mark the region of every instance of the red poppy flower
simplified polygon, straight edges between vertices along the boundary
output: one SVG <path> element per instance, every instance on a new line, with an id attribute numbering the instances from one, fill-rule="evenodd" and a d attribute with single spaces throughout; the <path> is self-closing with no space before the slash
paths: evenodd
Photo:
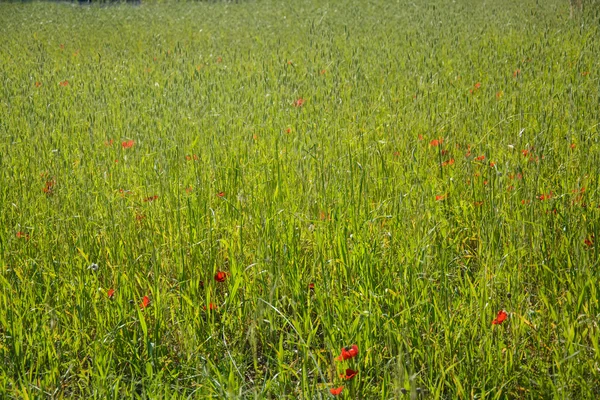
<path id="1" fill-rule="evenodd" d="M 345 374 L 340 376 L 342 379 L 349 380 L 355 377 L 358 373 L 359 372 L 351 369 L 346 369 Z"/>
<path id="2" fill-rule="evenodd" d="M 141 308 L 143 309 L 147 308 L 150 304 L 150 300 L 148 296 L 144 296 L 140 305 Z"/>
<path id="3" fill-rule="evenodd" d="M 16 233 L 16 237 L 19 238 L 23 238 L 27 240 L 29 240 L 29 234 L 20 231 Z"/>
<path id="4" fill-rule="evenodd" d="M 109 299 L 113 299 L 114 298 L 115 290 L 111 288 L 107 291 L 107 295 Z"/>
<path id="5" fill-rule="evenodd" d="M 341 355 L 337 357 L 337 361 L 342 361 L 355 357 L 359 352 L 357 345 L 353 344 L 353 345 L 342 348 L 341 353 Z"/>
<path id="6" fill-rule="evenodd" d="M 485 159 L 485 156 L 483 155 L 481 155 L 475 158 L 476 161 L 481 161 Z"/>
<path id="7" fill-rule="evenodd" d="M 302 107 L 305 101 L 303 98 L 299 98 L 294 102 L 294 106 L 297 107 Z"/>
<path id="8" fill-rule="evenodd" d="M 434 139 L 431 141 L 430 142 L 430 146 L 435 147 L 436 147 L 443 143 L 443 138 L 438 138 L 440 139 Z"/>
<path id="9" fill-rule="evenodd" d="M 330 393 L 335 396 L 340 395 L 344 388 L 342 385 L 342 387 L 334 388 L 330 389 Z"/>
<path id="10" fill-rule="evenodd" d="M 287 134 L 291 133 L 291 128 L 288 127 L 286 130 L 286 133 L 289 133 Z"/>
<path id="11" fill-rule="evenodd" d="M 227 278 L 228 274 L 227 272 L 219 271 L 215 274 L 214 279 L 218 282 L 225 282 L 225 281 Z"/>
<path id="12" fill-rule="evenodd" d="M 591 235 L 591 236 L 585 239 L 584 242 L 588 247 L 593 247 L 594 243 L 594 239 L 595 239 L 594 235 Z"/>
<path id="13" fill-rule="evenodd" d="M 62 81 L 58 84 L 62 87 L 65 87 L 69 85 L 69 84 L 68 80 L 64 80 L 66 81 Z"/>
<path id="14" fill-rule="evenodd" d="M 130 140 L 128 141 L 124 141 L 122 142 L 122 146 L 125 150 L 126 149 L 133 147 L 135 143 L 134 140 Z"/>
<path id="15" fill-rule="evenodd" d="M 314 283 L 309 283 L 308 287 L 310 291 L 314 291 L 315 285 Z"/>
<path id="16" fill-rule="evenodd" d="M 456 162 L 455 161 L 453 158 L 449 159 L 448 161 L 442 162 L 441 166 L 443 167 L 447 166 L 452 165 Z"/>
<path id="17" fill-rule="evenodd" d="M 218 193 L 217 192 L 217 196 L 222 198 L 223 197 L 227 194 L 223 191 L 222 191 Z"/>
<path id="18" fill-rule="evenodd" d="M 151 202 L 158 199 L 159 196 L 157 195 L 152 196 L 148 197 L 143 200 L 145 202 Z"/>
<path id="19" fill-rule="evenodd" d="M 500 310 L 497 315 L 497 316 L 492 322 L 493 325 L 498 325 L 505 321 L 508 315 L 504 310 Z"/>
<path id="20" fill-rule="evenodd" d="M 553 197 L 553 193 L 551 192 L 547 194 L 538 195 L 538 199 L 541 201 L 547 200 L 552 198 Z"/>

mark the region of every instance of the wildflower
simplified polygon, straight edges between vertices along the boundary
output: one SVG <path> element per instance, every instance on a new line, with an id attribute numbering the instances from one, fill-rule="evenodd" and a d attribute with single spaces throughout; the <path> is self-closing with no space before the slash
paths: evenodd
<path id="1" fill-rule="evenodd" d="M 320 71 L 320 75 L 325 75 L 327 71 L 325 70 L 327 69 L 323 69 Z"/>
<path id="2" fill-rule="evenodd" d="M 62 81 L 58 84 L 62 87 L 65 87 L 69 85 L 69 84 L 68 80 L 64 80 L 66 81 Z"/>
<path id="3" fill-rule="evenodd" d="M 104 144 L 105 147 L 111 147 L 113 145 L 114 141 L 115 140 L 112 139 L 105 141 Z"/>
<path id="4" fill-rule="evenodd" d="M 596 236 L 592 235 L 588 237 L 584 240 L 585 245 L 589 247 L 593 247 L 594 243 L 595 237 Z"/>
<path id="5" fill-rule="evenodd" d="M 289 126 L 286 130 L 286 133 L 289 133 L 287 134 L 291 133 L 291 129 Z"/>
<path id="6" fill-rule="evenodd" d="M 489 165 L 492 169 L 493 168 L 496 166 L 496 163 L 492 161 L 490 161 Z"/>
<path id="7" fill-rule="evenodd" d="M 308 289 L 312 292 L 314 292 L 315 284 L 313 283 L 309 283 L 308 285 Z"/>
<path id="8" fill-rule="evenodd" d="M 225 281 L 227 278 L 228 274 L 227 272 L 219 271 L 215 274 L 214 279 L 218 282 L 225 282 Z"/>
<path id="9" fill-rule="evenodd" d="M 210 302 L 208 308 L 207 308 L 205 304 L 203 307 L 204 311 L 205 310 L 209 309 L 208 310 L 210 311 L 219 309 L 217 308 L 219 307 L 215 304 L 211 302 L 211 304 Z"/>
<path id="10" fill-rule="evenodd" d="M 16 237 L 20 239 L 21 238 L 26 239 L 24 240 L 29 240 L 29 234 L 20 231 L 16 233 Z"/>
<path id="11" fill-rule="evenodd" d="M 108 298 L 112 300 L 114 298 L 115 290 L 111 288 L 111 289 L 108 290 L 107 293 Z"/>
<path id="12" fill-rule="evenodd" d="M 87 268 L 90 270 L 94 272 L 98 271 L 99 267 L 98 264 L 94 263 L 93 263 Z"/>
<path id="13" fill-rule="evenodd" d="M 140 304 L 140 308 L 144 309 L 148 307 L 150 304 L 150 300 L 148 296 L 144 296 L 142 300 L 142 303 Z"/>
<path id="14" fill-rule="evenodd" d="M 37 81 L 36 80 L 35 85 L 37 88 L 41 87 L 42 83 L 41 85 L 41 82 Z"/>
<path id="15" fill-rule="evenodd" d="M 443 143 L 443 138 L 438 138 L 440 139 L 434 139 L 431 141 L 430 142 L 430 146 L 435 147 L 436 147 Z"/>
<path id="16" fill-rule="evenodd" d="M 423 135 L 421 134 L 418 135 L 418 140 L 421 141 L 425 140 L 424 139 Z"/>
<path id="17" fill-rule="evenodd" d="M 143 200 L 145 202 L 151 202 L 158 199 L 159 196 L 157 195 L 152 196 L 148 197 Z"/>
<path id="18" fill-rule="evenodd" d="M 338 361 L 342 361 L 355 357 L 359 352 L 358 346 L 354 344 L 353 345 L 345 347 L 341 349 L 341 355 L 336 358 Z"/>
<path id="19" fill-rule="evenodd" d="M 513 73 L 513 78 L 517 78 L 518 77 L 521 75 L 521 71 L 520 69 L 516 69 Z"/>
<path id="20" fill-rule="evenodd" d="M 294 106 L 297 107 L 302 107 L 305 101 L 303 98 L 299 98 L 294 102 Z"/>
<path id="21" fill-rule="evenodd" d="M 498 325 L 503 323 L 506 319 L 508 315 L 504 310 L 500 310 L 497 315 L 497 316 L 492 322 L 493 325 Z"/>
<path id="22" fill-rule="evenodd" d="M 346 369 L 345 374 L 340 376 L 342 379 L 349 380 L 355 377 L 358 373 L 359 372 L 351 369 Z"/>
<path id="23" fill-rule="evenodd" d="M 575 143 L 571 143 L 569 147 L 571 148 L 569 149 L 575 149 L 576 148 L 576 144 Z"/>
<path id="24" fill-rule="evenodd" d="M 220 56 L 219 55 L 216 59 L 217 64 L 218 63 L 221 63 L 223 60 L 224 59 Z"/>
<path id="25" fill-rule="evenodd" d="M 53 194 L 53 193 L 55 182 L 54 180 L 48 180 L 50 181 L 46 181 L 43 191 L 47 196 L 52 196 Z"/>
<path id="26" fill-rule="evenodd" d="M 456 161 L 452 158 L 447 161 L 441 163 L 441 166 L 444 167 L 449 165 L 453 165 L 455 162 Z"/>
<path id="27" fill-rule="evenodd" d="M 499 99 L 504 95 L 503 91 L 498 91 L 496 94 L 496 98 Z"/>
<path id="28" fill-rule="evenodd" d="M 335 396 L 340 395 L 344 388 L 342 385 L 342 387 L 334 388 L 330 389 L 330 393 Z"/>
<path id="29" fill-rule="evenodd" d="M 220 191 L 222 192 L 217 193 L 217 196 L 221 198 L 222 198 L 224 197 L 226 193 L 224 191 Z"/>
<path id="30" fill-rule="evenodd" d="M 553 197 L 553 193 L 551 192 L 547 193 L 549 194 L 542 194 L 537 197 L 538 199 L 538 200 L 542 201 L 550 199 Z"/>
<path id="31" fill-rule="evenodd" d="M 135 143 L 134 140 L 129 140 L 128 141 L 124 141 L 122 142 L 122 146 L 125 150 L 126 149 L 133 147 Z"/>
<path id="32" fill-rule="evenodd" d="M 435 201 L 440 201 L 444 200 L 447 196 L 446 194 L 441 194 L 443 195 L 436 195 L 435 197 Z"/>
<path id="33" fill-rule="evenodd" d="M 485 156 L 483 155 L 481 155 L 475 158 L 476 161 L 481 161 L 485 159 Z"/>

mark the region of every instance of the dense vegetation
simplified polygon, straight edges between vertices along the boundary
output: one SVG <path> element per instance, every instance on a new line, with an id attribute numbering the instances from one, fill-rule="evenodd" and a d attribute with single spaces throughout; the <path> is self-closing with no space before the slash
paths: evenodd
<path id="1" fill-rule="evenodd" d="M 600 35 L 597 14 L 584 10 L 571 17 L 568 1 L 542 1 L 290 1 L 258 0 L 249 2 L 79 6 L 68 3 L 0 4 L 0 397 L 35 398 L 60 397 L 327 398 L 334 394 L 346 398 L 600 398 L 599 262 L 600 167 Z"/>

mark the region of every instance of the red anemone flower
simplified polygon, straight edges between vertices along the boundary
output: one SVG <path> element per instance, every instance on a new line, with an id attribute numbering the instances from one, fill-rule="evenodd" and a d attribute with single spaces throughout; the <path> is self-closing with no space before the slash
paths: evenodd
<path id="1" fill-rule="evenodd" d="M 500 310 L 497 315 L 497 316 L 492 322 L 493 325 L 498 325 L 505 321 L 508 315 L 505 310 Z"/>
<path id="2" fill-rule="evenodd" d="M 351 369 L 346 369 L 345 374 L 346 375 L 341 375 L 341 378 L 347 380 L 349 380 L 355 377 L 358 373 L 359 372 Z"/>
<path id="3" fill-rule="evenodd" d="M 150 300 L 148 296 L 144 296 L 142 300 L 142 303 L 140 304 L 140 308 L 144 309 L 148 307 L 150 304 Z"/>
<path id="4" fill-rule="evenodd" d="M 340 395 L 344 388 L 342 385 L 342 387 L 334 388 L 330 389 L 330 393 L 335 396 Z"/>
<path id="5" fill-rule="evenodd" d="M 341 349 L 341 355 L 337 357 L 337 361 L 342 361 L 355 357 L 359 352 L 358 346 L 354 343 L 353 345 L 345 347 Z"/>
<path id="6" fill-rule="evenodd" d="M 227 272 L 219 271 L 215 274 L 214 279 L 218 282 L 225 282 L 225 281 L 227 278 L 228 274 Z"/>

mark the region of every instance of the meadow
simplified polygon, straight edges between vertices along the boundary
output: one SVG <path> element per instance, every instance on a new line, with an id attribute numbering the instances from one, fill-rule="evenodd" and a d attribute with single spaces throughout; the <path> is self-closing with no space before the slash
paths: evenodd
<path id="1" fill-rule="evenodd" d="M 571 16 L 568 1 L 380 0 L 255 0 L 234 2 L 145 2 L 136 6 L 39 2 L 0 3 L 0 398 L 59 398 L 454 399 L 600 399 L 600 269 L 599 265 L 600 213 L 600 13 L 593 6 Z"/>

